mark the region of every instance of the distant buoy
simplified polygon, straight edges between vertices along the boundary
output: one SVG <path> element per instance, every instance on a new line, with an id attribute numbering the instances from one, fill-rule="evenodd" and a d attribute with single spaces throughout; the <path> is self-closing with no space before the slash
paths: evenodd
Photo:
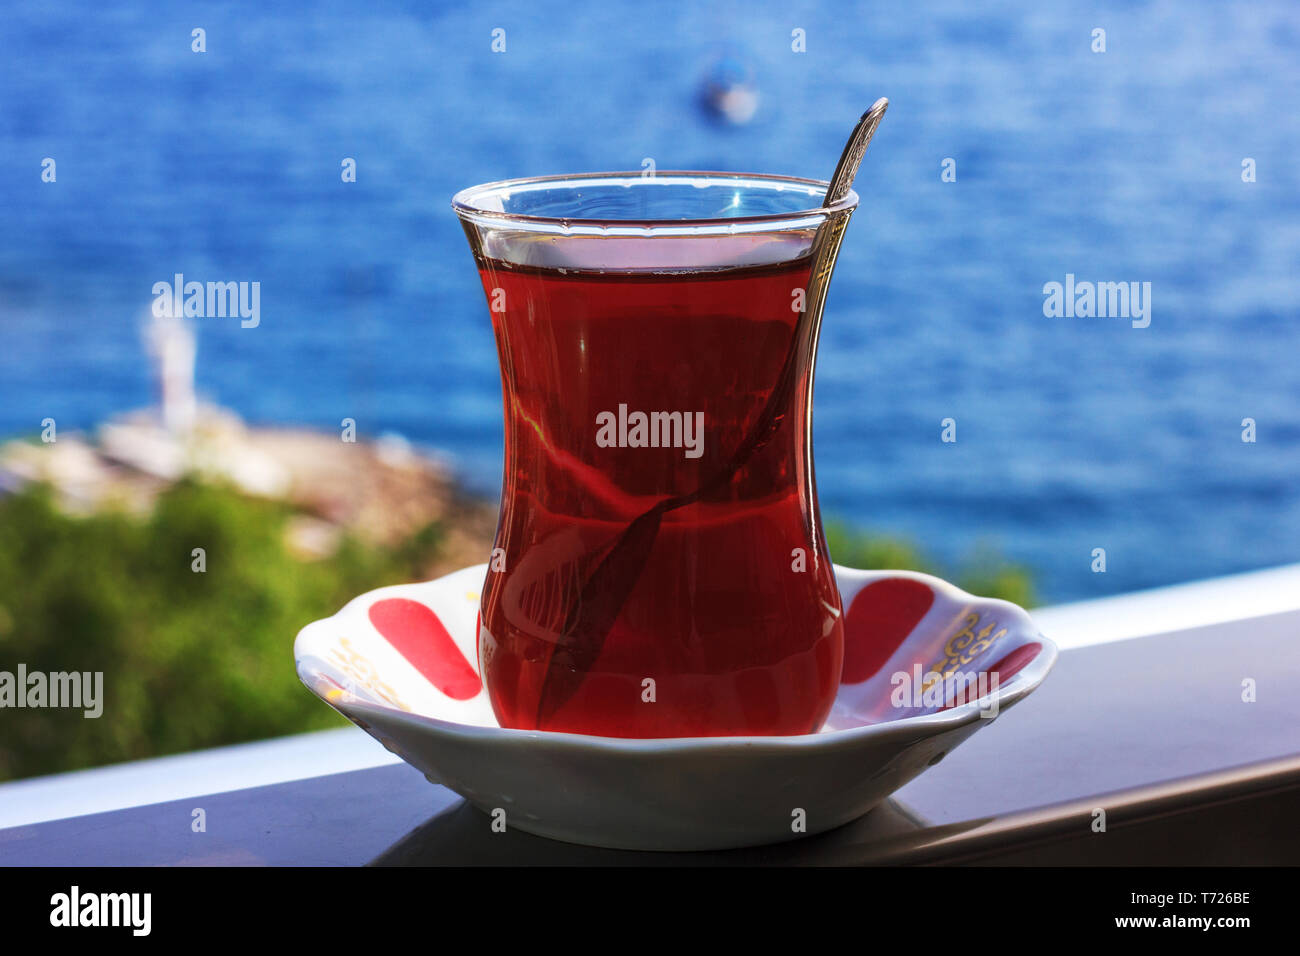
<path id="1" fill-rule="evenodd" d="M 750 69 L 737 58 L 729 56 L 720 59 L 709 69 L 702 84 L 701 99 L 707 111 L 717 118 L 734 125 L 742 125 L 750 121 L 755 114 L 759 104 L 759 94 Z"/>

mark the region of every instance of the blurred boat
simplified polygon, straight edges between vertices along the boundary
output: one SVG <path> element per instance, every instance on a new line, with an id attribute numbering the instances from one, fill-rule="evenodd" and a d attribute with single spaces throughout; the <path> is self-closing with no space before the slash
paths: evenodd
<path id="1" fill-rule="evenodd" d="M 759 102 L 759 93 L 750 68 L 737 57 L 728 55 L 719 59 L 708 69 L 701 87 L 701 101 L 706 111 L 714 117 L 734 125 L 741 125 L 750 121 L 756 112 Z"/>

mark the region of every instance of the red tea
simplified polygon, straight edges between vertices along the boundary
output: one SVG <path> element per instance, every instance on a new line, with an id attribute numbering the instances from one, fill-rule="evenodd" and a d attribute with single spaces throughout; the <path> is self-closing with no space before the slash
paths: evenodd
<path id="1" fill-rule="evenodd" d="M 843 649 L 841 606 L 818 517 L 808 425 L 816 310 L 802 308 L 811 266 L 808 257 L 780 265 L 684 273 L 600 273 L 518 266 L 483 257 L 479 264 L 499 350 L 505 407 L 505 464 L 500 522 L 482 599 L 479 664 L 501 726 L 622 737 L 803 734 L 821 727 L 839 683 Z"/>

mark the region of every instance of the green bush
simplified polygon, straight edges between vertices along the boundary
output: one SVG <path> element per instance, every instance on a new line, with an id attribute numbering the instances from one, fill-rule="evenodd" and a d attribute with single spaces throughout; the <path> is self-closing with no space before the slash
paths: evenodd
<path id="1" fill-rule="evenodd" d="M 113 510 L 77 518 L 58 510 L 48 490 L 36 487 L 0 500 L 0 670 L 58 671 L 103 672 L 103 715 L 93 720 L 72 709 L 4 709 L 0 714 L 0 780 L 54 772 L 340 725 L 342 721 L 301 687 L 291 663 L 291 641 L 303 624 L 333 612 L 358 592 L 414 577 L 438 545 L 437 527 L 423 529 L 402 547 L 388 552 L 345 539 L 336 555 L 324 561 L 302 561 L 286 548 L 284 528 L 292 510 L 282 504 L 249 499 L 222 487 L 183 481 L 161 495 L 152 514 L 140 519 Z M 194 548 L 205 549 L 206 572 L 192 571 Z"/>
<path id="2" fill-rule="evenodd" d="M 947 578 L 971 594 L 1008 600 L 1025 607 L 1031 607 L 1035 602 L 1032 574 L 1027 568 L 1007 561 L 991 546 L 979 545 L 955 572 L 937 567 L 906 541 L 862 532 L 842 523 L 833 521 L 827 524 L 825 531 L 828 548 L 834 561 L 841 565 L 863 569 L 890 569 L 919 571 Z"/>

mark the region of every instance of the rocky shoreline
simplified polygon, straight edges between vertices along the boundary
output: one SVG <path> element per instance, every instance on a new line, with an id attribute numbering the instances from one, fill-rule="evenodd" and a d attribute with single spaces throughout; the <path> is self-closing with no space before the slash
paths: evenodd
<path id="1" fill-rule="evenodd" d="M 351 437 L 347 429 L 334 433 L 299 428 L 248 426 L 226 409 L 201 405 L 192 427 L 181 438 L 165 427 L 151 409 L 113 418 L 90 436 L 78 433 L 44 435 L 35 441 L 15 440 L 0 446 L 0 489 L 15 490 L 35 481 L 51 485 L 61 509 L 77 515 L 115 508 L 138 514 L 149 513 L 160 492 L 186 477 L 229 484 L 249 496 L 284 501 L 296 512 L 286 528 L 287 543 L 304 561 L 330 557 L 345 534 L 379 547 L 393 547 L 417 530 L 436 522 L 441 536 L 437 560 L 423 571 L 430 577 L 487 560 L 496 523 L 496 503 L 467 492 L 446 463 L 419 451 L 397 435 L 385 435 L 372 440 Z"/>

